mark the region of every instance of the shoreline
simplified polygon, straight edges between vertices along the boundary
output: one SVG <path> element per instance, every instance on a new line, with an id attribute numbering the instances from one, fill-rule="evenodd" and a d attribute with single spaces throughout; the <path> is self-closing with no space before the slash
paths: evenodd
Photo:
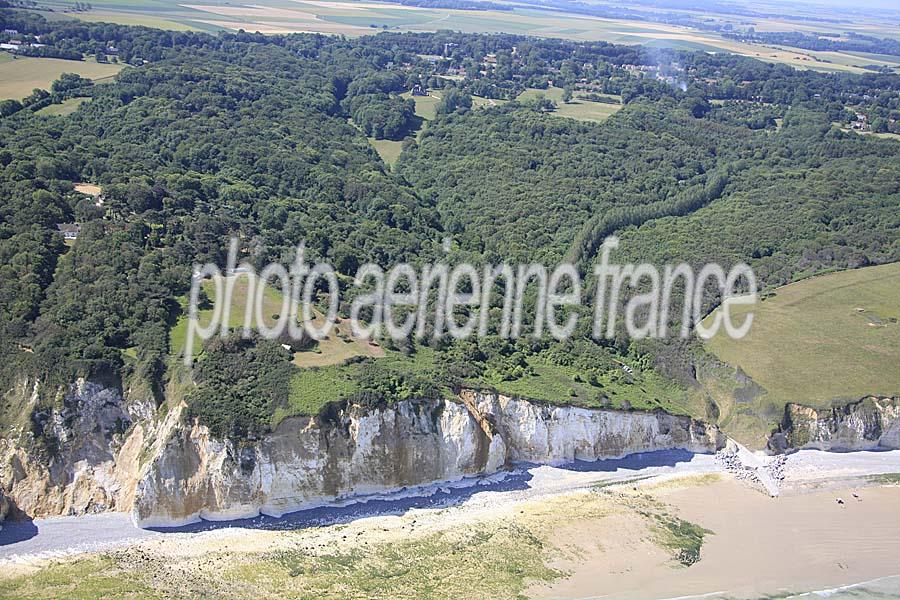
<path id="1" fill-rule="evenodd" d="M 234 529 L 282 531 L 314 526 L 335 525 L 352 520 L 399 514 L 412 510 L 435 510 L 459 505 L 464 507 L 475 495 L 494 494 L 502 501 L 512 501 L 571 491 L 600 482 L 611 482 L 638 477 L 682 476 L 715 471 L 718 467 L 712 454 L 694 454 L 681 450 L 660 450 L 595 461 L 577 461 L 564 465 L 543 465 L 521 464 L 509 470 L 483 476 L 469 477 L 449 482 L 441 482 L 379 493 L 338 498 L 331 502 L 312 505 L 276 517 L 261 513 L 252 517 L 232 519 L 214 519 L 198 518 L 189 522 L 139 527 L 134 524 L 128 512 L 113 512 L 79 516 L 38 518 L 32 521 L 7 523 L 5 531 L 0 529 L 0 565 L 10 560 L 26 561 L 31 557 L 41 558 L 58 553 L 74 554 L 96 552 L 150 537 Z M 81 543 L 69 543 L 64 539 L 70 526 L 77 532 L 93 523 L 103 528 L 108 527 L 120 532 L 121 536 L 112 536 L 102 548 L 96 546 L 81 551 Z M 15 529 L 33 524 L 38 529 L 38 535 L 16 543 L 3 543 Z M 44 541 L 37 538 L 47 533 L 57 539 Z"/>
<path id="2" fill-rule="evenodd" d="M 691 566 L 673 568 L 665 553 L 642 541 L 604 540 L 605 544 L 622 544 L 615 548 L 626 568 L 610 560 L 611 548 L 584 561 L 563 560 L 553 565 L 570 573 L 566 578 L 530 589 L 534 600 L 576 599 L 601 595 L 612 600 L 631 600 L 641 598 L 726 598 L 798 597 L 822 591 L 856 588 L 879 581 L 890 583 L 893 594 L 900 594 L 900 569 L 895 558 L 900 550 L 900 524 L 895 515 L 900 503 L 900 487 L 838 487 L 822 491 L 794 490 L 775 500 L 761 498 L 733 480 L 725 479 L 711 484 L 662 490 L 657 496 L 674 508 L 679 518 L 707 529 L 699 561 Z M 585 539 L 603 539 L 603 532 L 582 523 Z M 836 497 L 845 497 L 845 505 L 836 504 Z"/>
<path id="3" fill-rule="evenodd" d="M 294 551 L 300 540 L 309 540 L 304 557 L 346 553 L 371 558 L 372 549 L 405 546 L 436 536 L 458 536 L 460 532 L 509 526 L 526 527 L 543 540 L 542 563 L 556 575 L 529 583 L 523 575 L 521 592 L 537 600 L 602 596 L 627 600 L 643 598 L 757 597 L 766 593 L 788 598 L 879 583 L 900 594 L 900 572 L 893 557 L 900 555 L 899 487 L 873 482 L 872 475 L 900 472 L 900 450 L 835 454 L 803 450 L 788 457 L 782 495 L 775 499 L 730 475 L 713 455 L 690 455 L 686 461 L 665 452 L 623 459 L 557 466 L 522 465 L 511 471 L 486 478 L 358 498 L 286 515 L 282 518 L 263 517 L 227 522 L 205 522 L 164 532 L 135 528 L 124 513 L 36 520 L 37 536 L 0 547 L 0 586 L 18 584 L 44 571 L 108 560 L 131 573 L 133 556 L 153 556 L 164 564 L 184 560 L 199 564 L 192 576 L 202 582 L 211 557 L 227 557 L 227 562 L 270 566 L 273 555 Z M 707 529 L 697 562 L 686 567 L 673 563 L 673 549 L 660 539 L 658 522 L 646 518 L 648 513 Z M 154 585 L 169 586 L 169 581 L 155 577 Z M 853 558 L 841 562 L 841 552 Z M 150 576 L 138 568 L 138 578 Z"/>

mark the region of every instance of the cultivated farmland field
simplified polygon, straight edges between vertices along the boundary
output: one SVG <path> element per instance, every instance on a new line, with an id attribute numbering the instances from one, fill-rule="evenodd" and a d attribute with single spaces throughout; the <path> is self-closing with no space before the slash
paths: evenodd
<path id="1" fill-rule="evenodd" d="M 0 99 L 20 99 L 28 95 L 36 88 L 49 89 L 52 82 L 65 72 L 75 73 L 94 80 L 98 80 L 115 75 L 124 67 L 120 64 L 104 64 L 91 61 L 77 61 L 48 58 L 17 57 L 13 60 L 0 62 Z"/>
<path id="2" fill-rule="evenodd" d="M 778 418 L 785 402 L 795 402 L 827 408 L 833 400 L 854 400 L 869 394 L 900 394 L 900 262 L 886 265 L 835 273 L 804 280 L 777 289 L 774 295 L 752 307 L 736 307 L 733 311 L 735 323 L 740 323 L 749 309 L 756 315 L 750 331 L 744 339 L 734 340 L 721 333 L 707 343 L 707 348 L 722 360 L 741 369 L 763 388 L 745 397 L 746 407 L 732 406 L 736 414 L 745 408 L 757 414 L 767 412 Z"/>
<path id="3" fill-rule="evenodd" d="M 416 7 L 375 1 L 323 0 L 263 0 L 250 4 L 218 3 L 180 3 L 170 0 L 102 0 L 93 4 L 94 10 L 76 13 L 64 12 L 72 7 L 59 0 L 49 0 L 47 5 L 57 11 L 44 13 L 49 18 L 74 18 L 93 22 L 104 21 L 130 25 L 139 24 L 171 30 L 240 30 L 268 33 L 312 32 L 353 36 L 373 34 L 383 30 L 400 31 L 433 31 L 442 29 L 473 33 L 503 32 L 543 37 L 604 41 L 713 52 L 730 52 L 805 69 L 862 73 L 866 65 L 881 65 L 899 69 L 897 58 L 846 52 L 822 52 L 786 47 L 770 47 L 727 39 L 715 32 L 636 19 L 613 19 L 521 7 L 503 11 L 489 10 L 480 11 Z M 721 25 L 744 26 L 753 23 L 758 31 L 811 31 L 822 26 L 811 25 L 802 7 L 786 7 L 783 12 L 767 4 L 764 11 L 772 15 L 768 18 L 685 10 L 680 11 L 687 17 L 717 20 Z M 838 24 L 832 25 L 831 29 L 885 37 L 900 37 L 900 31 L 863 14 L 849 14 Z M 635 4 L 636 15 L 649 9 Z"/>

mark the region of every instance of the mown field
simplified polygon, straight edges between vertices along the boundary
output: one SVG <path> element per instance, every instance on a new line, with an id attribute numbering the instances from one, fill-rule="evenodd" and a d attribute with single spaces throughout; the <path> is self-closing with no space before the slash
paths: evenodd
<path id="1" fill-rule="evenodd" d="M 91 60 L 79 61 L 45 58 L 17 57 L 11 60 L 0 61 L 0 99 L 20 99 L 28 95 L 36 88 L 49 89 L 52 82 L 65 72 L 75 73 L 94 80 L 99 80 L 116 75 L 124 66 L 120 64 L 103 64 Z M 10 56 L 5 52 L 0 55 Z"/>
<path id="2" fill-rule="evenodd" d="M 403 142 L 395 140 L 380 139 L 370 138 L 367 138 L 378 153 L 381 158 L 386 164 L 391 165 L 395 164 L 401 153 Z"/>
<path id="3" fill-rule="evenodd" d="M 424 121 L 431 121 L 436 117 L 437 107 L 441 100 L 441 90 L 431 90 L 428 96 L 412 96 L 408 91 L 400 95 L 404 98 L 412 98 L 416 104 L 415 115 Z M 385 163 L 393 167 L 402 152 L 403 140 L 398 140 L 377 139 L 371 137 L 367 139 Z M 473 108 L 479 108 L 499 105 L 506 101 L 473 97 Z M 414 134 L 420 135 L 422 130 L 420 127 Z"/>
<path id="4" fill-rule="evenodd" d="M 721 333 L 707 343 L 708 349 L 722 360 L 745 371 L 762 390 L 748 391 L 738 406 L 730 407 L 735 415 L 748 411 L 758 414 L 779 414 L 785 402 L 797 402 L 825 408 L 837 400 L 854 400 L 869 394 L 900 394 L 900 262 L 819 276 L 778 288 L 774 294 L 755 306 L 734 308 L 735 322 L 741 322 L 748 311 L 753 310 L 754 322 L 745 339 L 734 340 Z"/>
<path id="5" fill-rule="evenodd" d="M 558 107 L 553 115 L 586 121 L 601 122 L 622 108 L 622 104 L 611 104 L 588 101 L 577 96 L 567 104 L 562 101 L 563 88 L 551 87 L 546 90 L 528 89 L 518 96 L 518 100 L 528 100 L 543 96 L 555 102 Z M 441 97 L 441 90 L 431 90 L 428 96 L 413 96 L 408 92 L 401 94 L 402 98 L 412 98 L 416 103 L 415 115 L 426 121 L 434 120 Z M 387 140 L 379 140 L 371 137 L 367 139 L 385 163 L 392 166 L 397 162 L 402 151 L 403 141 Z M 473 108 L 482 108 L 501 105 L 507 101 L 472 96 Z"/>

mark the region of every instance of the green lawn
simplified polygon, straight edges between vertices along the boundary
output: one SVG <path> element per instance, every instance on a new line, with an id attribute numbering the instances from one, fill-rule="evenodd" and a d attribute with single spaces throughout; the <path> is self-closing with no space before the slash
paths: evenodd
<path id="1" fill-rule="evenodd" d="M 426 120 L 433 120 L 436 116 L 437 106 L 441 100 L 440 91 L 431 91 L 428 96 L 413 96 L 408 92 L 401 94 L 402 98 L 413 98 L 416 104 L 415 114 L 420 117 Z"/>
<path id="2" fill-rule="evenodd" d="M 347 321 L 340 321 L 334 325 L 329 336 L 318 342 L 312 350 L 295 353 L 293 363 L 299 367 L 320 367 L 338 364 L 355 356 L 381 357 L 385 353 L 379 346 L 366 341 L 353 338 Z M 249 290 L 249 280 L 247 275 L 238 275 L 234 287 L 229 317 L 229 328 L 238 329 L 243 328 Z M 170 331 L 169 344 L 170 352 L 175 355 L 181 355 L 184 351 L 188 332 L 187 298 L 183 296 L 180 300 L 182 308 L 182 314 Z M 283 307 L 283 297 L 280 291 L 267 285 L 263 298 L 264 325 L 271 327 L 277 322 Z M 199 311 L 198 319 L 202 327 L 210 323 L 213 316 L 216 297 L 216 286 L 212 280 L 203 281 L 202 288 L 213 305 Z M 198 335 L 193 342 L 193 355 L 198 356 L 202 349 L 202 342 Z M 314 308 L 314 325 L 320 328 L 324 321 L 324 316 Z M 258 322 L 254 313 L 251 319 L 251 328 L 256 329 Z"/>
<path id="3" fill-rule="evenodd" d="M 235 281 L 228 323 L 230 328 L 236 329 L 243 327 L 249 289 L 249 283 L 247 275 L 239 275 Z M 172 354 L 180 355 L 185 349 L 188 327 L 188 298 L 180 298 L 183 313 L 170 331 L 169 346 Z M 275 289 L 267 287 L 264 293 L 263 302 L 263 312 L 265 324 L 270 326 L 275 323 L 282 307 L 282 295 Z M 210 323 L 214 313 L 214 307 L 201 309 L 198 313 L 198 320 L 202 327 Z M 212 280 L 207 280 L 202 283 L 202 288 L 212 303 L 216 301 L 216 286 Z M 196 357 L 201 351 L 202 343 L 199 337 L 195 337 L 193 348 L 193 352 Z M 254 315 L 251 326 L 255 327 L 257 323 Z"/>
<path id="4" fill-rule="evenodd" d="M 556 87 L 550 87 L 546 90 L 536 89 L 527 89 L 518 96 L 517 100 L 532 100 L 542 96 L 554 102 L 558 108 L 553 114 L 557 116 L 566 117 L 584 121 L 601 122 L 622 108 L 622 104 L 612 104 L 588 101 L 577 96 L 567 104 L 562 101 L 563 89 Z"/>
<path id="5" fill-rule="evenodd" d="M 740 368 L 765 390 L 746 398 L 732 407 L 725 407 L 723 425 L 733 424 L 737 433 L 751 426 L 745 414 L 768 414 L 779 420 L 785 402 L 795 402 L 825 408 L 835 400 L 854 400 L 868 394 L 900 394 L 900 263 L 886 265 L 819 276 L 778 288 L 774 295 L 752 307 L 740 307 L 733 310 L 735 322 L 740 322 L 750 309 L 755 315 L 751 330 L 743 340 L 732 340 L 722 332 L 707 343 L 707 348 L 723 361 Z"/>
<path id="6" fill-rule="evenodd" d="M 402 140 L 398 141 L 384 139 L 380 140 L 370 137 L 369 136 L 368 140 L 378 153 L 382 160 L 388 165 L 393 166 L 401 154 L 403 142 Z"/>
<path id="7" fill-rule="evenodd" d="M 433 120 L 436 116 L 437 107 L 441 100 L 440 91 L 431 91 L 428 96 L 414 96 L 409 92 L 402 93 L 400 96 L 405 99 L 413 98 L 415 104 L 415 112 L 416 116 L 425 121 Z M 369 136 L 368 140 L 375 149 L 383 161 L 390 166 L 395 165 L 402 151 L 403 140 L 378 140 Z M 421 133 L 421 127 L 415 132 L 417 135 Z M 420 121 L 420 125 L 424 125 L 424 121 Z"/>

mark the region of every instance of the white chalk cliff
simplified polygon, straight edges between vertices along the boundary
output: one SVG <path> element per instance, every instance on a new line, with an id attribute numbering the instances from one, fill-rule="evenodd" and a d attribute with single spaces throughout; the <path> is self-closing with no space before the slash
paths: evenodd
<path id="1" fill-rule="evenodd" d="M 780 430 L 773 435 L 769 444 L 771 449 L 782 450 L 790 448 L 809 448 L 832 451 L 845 451 L 900 448 L 900 397 L 878 396 L 868 396 L 857 401 L 824 409 L 817 409 L 793 403 L 786 405 Z"/>
<path id="2" fill-rule="evenodd" d="M 184 419 L 184 405 L 158 410 L 144 402 L 126 402 L 117 390 L 81 380 L 66 393 L 61 408 L 48 411 L 40 419 L 57 448 L 34 451 L 23 430 L 0 445 L 0 488 L 28 515 L 78 514 L 106 510 L 131 511 L 136 522 L 144 526 L 175 525 L 201 519 L 230 519 L 261 514 L 277 515 L 341 498 L 493 473 L 515 462 L 554 463 L 619 457 L 636 452 L 678 448 L 694 452 L 713 452 L 724 444 L 724 437 L 716 427 L 689 418 L 658 412 L 596 410 L 538 403 L 491 393 L 464 391 L 458 400 L 401 401 L 383 407 L 341 406 L 323 416 L 286 418 L 273 432 L 256 441 L 239 443 L 215 438 L 204 425 Z"/>

